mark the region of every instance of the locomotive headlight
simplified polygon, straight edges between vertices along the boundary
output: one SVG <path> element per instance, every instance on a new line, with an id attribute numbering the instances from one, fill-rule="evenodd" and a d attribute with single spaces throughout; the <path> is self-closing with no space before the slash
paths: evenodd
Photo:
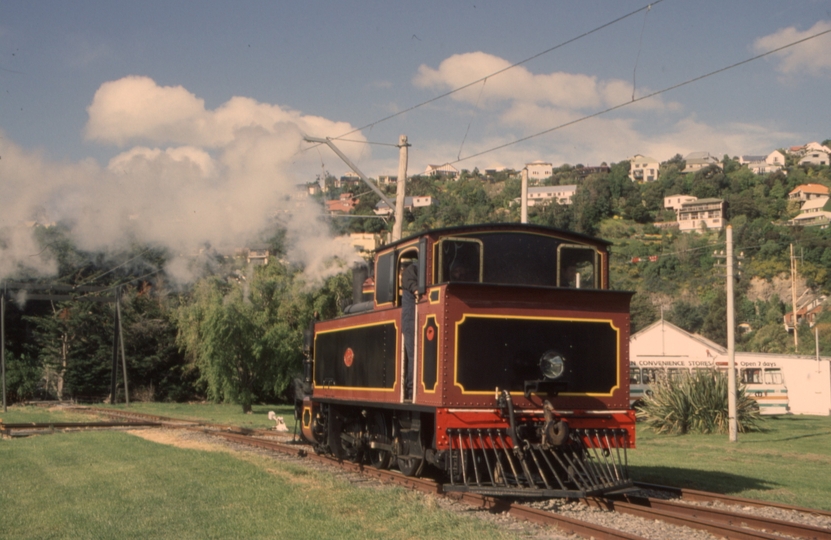
<path id="1" fill-rule="evenodd" d="M 540 369 L 545 379 L 549 379 L 551 380 L 559 378 L 565 372 L 565 358 L 558 351 L 550 350 L 543 354 L 540 360 Z"/>

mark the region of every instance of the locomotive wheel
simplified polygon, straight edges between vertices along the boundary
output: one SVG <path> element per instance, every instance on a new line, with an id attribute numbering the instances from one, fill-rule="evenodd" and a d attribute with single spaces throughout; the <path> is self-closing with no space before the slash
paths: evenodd
<path id="1" fill-rule="evenodd" d="M 362 439 L 362 427 L 360 423 L 356 421 L 351 421 L 345 426 L 341 436 L 341 446 L 343 450 L 342 458 L 355 463 L 361 463 L 364 452 L 364 447 Z"/>
<path id="2" fill-rule="evenodd" d="M 424 464 L 424 458 L 417 458 L 406 456 L 408 457 L 397 457 L 397 465 L 401 473 L 408 477 L 419 476 L 423 470 Z"/>
<path id="3" fill-rule="evenodd" d="M 370 444 L 374 442 L 386 445 L 391 445 L 388 424 L 382 412 L 375 411 L 368 424 L 368 428 Z M 386 469 L 390 466 L 392 454 L 389 450 L 379 449 L 370 447 L 368 451 L 368 457 L 370 465 L 377 469 Z"/>

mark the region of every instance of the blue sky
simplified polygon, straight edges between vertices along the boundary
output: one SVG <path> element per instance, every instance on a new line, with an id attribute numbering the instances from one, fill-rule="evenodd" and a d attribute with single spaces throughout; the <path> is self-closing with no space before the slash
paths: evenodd
<path id="1" fill-rule="evenodd" d="M 158 216 L 157 200 L 176 201 L 166 212 L 187 204 L 219 217 L 247 206 L 257 218 L 234 226 L 204 227 L 205 221 L 164 218 L 185 242 L 236 242 L 272 210 L 260 201 L 290 194 L 290 185 L 312 179 L 324 169 L 339 176 L 348 170 L 327 148 L 308 148 L 301 136 L 337 136 L 418 104 L 574 38 L 647 5 L 642 1 L 414 2 L 156 2 L 21 2 L 0 2 L 0 195 L 19 206 L 0 226 L 27 219 L 70 221 L 86 226 L 90 247 L 113 246 L 127 233 L 167 244 L 165 226 L 135 225 Z M 409 173 L 421 173 L 428 164 L 455 162 L 456 168 L 520 167 L 537 158 L 560 164 L 618 162 L 641 152 L 661 160 L 695 151 L 734 155 L 767 153 L 776 148 L 831 138 L 831 35 L 825 35 L 778 53 L 600 116 L 496 151 L 491 149 L 728 66 L 784 44 L 831 29 L 831 4 L 828 0 L 662 1 L 625 19 L 462 91 L 348 136 L 348 140 L 395 144 L 402 133 L 411 143 Z M 396 174 L 398 154 L 396 147 L 338 142 L 367 175 Z M 200 199 L 196 187 L 210 188 L 212 200 Z M 100 209 L 102 194 L 115 209 Z M 85 223 L 96 212 L 102 221 Z"/>

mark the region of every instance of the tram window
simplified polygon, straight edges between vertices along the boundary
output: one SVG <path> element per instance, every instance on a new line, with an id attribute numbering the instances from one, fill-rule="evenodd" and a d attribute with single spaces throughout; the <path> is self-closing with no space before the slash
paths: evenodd
<path id="1" fill-rule="evenodd" d="M 473 239 L 448 238 L 441 241 L 440 256 L 441 272 L 440 281 L 463 282 L 481 282 L 482 256 L 482 246 L 481 241 Z"/>
<path id="2" fill-rule="evenodd" d="M 378 304 L 390 303 L 395 300 L 397 290 L 394 253 L 390 252 L 382 255 L 378 257 L 376 265 L 376 284 L 375 297 Z"/>
<path id="3" fill-rule="evenodd" d="M 640 368 L 636 367 L 630 367 L 630 384 L 640 384 Z"/>
<path id="4" fill-rule="evenodd" d="M 559 271 L 558 280 L 559 287 L 584 288 L 597 288 L 595 268 L 596 256 L 596 252 L 592 248 L 581 246 L 561 246 L 559 250 L 559 256 L 558 267 Z"/>
<path id="5" fill-rule="evenodd" d="M 687 374 L 687 370 L 679 368 L 668 368 L 668 376 L 669 380 L 676 382 L 682 380 L 683 376 Z"/>
<path id="6" fill-rule="evenodd" d="M 758 368 L 752 368 L 748 369 L 741 369 L 741 379 L 742 383 L 747 384 L 762 384 L 762 370 Z"/>
<path id="7" fill-rule="evenodd" d="M 766 369 L 764 373 L 764 379 L 766 384 L 783 384 L 783 377 L 780 368 L 776 368 L 774 369 Z"/>

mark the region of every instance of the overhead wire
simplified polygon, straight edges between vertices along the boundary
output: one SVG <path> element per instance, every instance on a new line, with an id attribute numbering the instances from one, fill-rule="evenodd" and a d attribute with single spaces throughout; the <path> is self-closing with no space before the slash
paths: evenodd
<path id="1" fill-rule="evenodd" d="M 374 126 L 407 113 L 454 94 L 509 70 L 522 65 L 606 28 L 637 14 L 645 10 L 649 10 L 653 6 L 665 0 L 656 0 L 646 5 L 599 26 L 517 62 L 475 80 L 397 112 L 332 138 L 334 140 L 340 140 L 344 137 Z M 306 149 L 318 147 L 318 143 Z"/>
<path id="2" fill-rule="evenodd" d="M 520 143 L 608 113 L 685 86 L 765 57 L 783 50 L 830 33 L 831 29 L 828 29 L 741 61 L 704 74 L 685 81 L 631 100 L 559 125 L 497 146 L 453 161 L 447 164 L 454 164 Z"/>

